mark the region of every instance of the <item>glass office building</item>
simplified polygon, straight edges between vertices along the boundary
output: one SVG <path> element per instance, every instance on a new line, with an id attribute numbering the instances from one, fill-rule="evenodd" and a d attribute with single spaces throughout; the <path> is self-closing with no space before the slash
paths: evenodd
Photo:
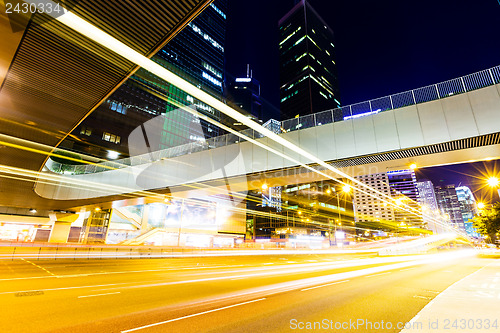
<path id="1" fill-rule="evenodd" d="M 457 194 L 456 190 L 455 185 L 451 184 L 450 185 L 440 186 L 435 186 L 435 191 L 440 211 L 448 218 L 451 225 L 458 228 L 463 231 L 465 231 L 465 226 L 460 205 Z"/>
<path id="2" fill-rule="evenodd" d="M 294 8 L 279 21 L 280 80 L 280 96 L 281 102 L 280 106 L 282 120 L 292 118 L 298 115 L 305 115 L 339 107 L 340 103 L 337 72 L 336 67 L 334 38 L 332 30 L 306 0 L 302 0 L 296 4 Z"/>
<path id="3" fill-rule="evenodd" d="M 187 105 L 194 105 L 197 111 L 216 120 L 221 120 L 220 112 L 195 99 L 175 86 L 159 78 L 143 69 L 139 69 L 103 103 L 79 125 L 60 147 L 85 154 L 103 158 L 120 158 L 127 157 L 129 153 L 127 139 L 132 130 L 150 119 Z M 154 61 L 211 95 L 222 100 L 223 96 L 224 68 L 224 47 L 225 41 L 227 0 L 216 0 L 152 57 Z M 168 117 L 163 130 L 165 134 L 159 147 L 152 147 L 153 150 L 163 149 L 179 145 L 193 139 L 193 134 L 186 130 L 194 119 L 187 114 L 178 112 L 175 119 Z M 195 137 L 213 137 L 221 134 L 219 128 L 201 119 L 203 133 L 196 133 Z"/>
<path id="4" fill-rule="evenodd" d="M 472 192 L 469 187 L 465 186 L 461 186 L 456 188 L 457 197 L 462 215 L 464 223 L 464 227 L 467 234 L 472 237 L 478 238 L 481 236 L 473 226 L 473 219 L 478 213 L 476 201 L 474 196 Z"/>
<path id="5" fill-rule="evenodd" d="M 263 119 L 262 106 L 262 101 L 260 93 L 260 83 L 252 77 L 248 77 L 241 78 L 237 78 L 229 84 L 228 93 L 228 99 L 234 103 L 235 108 L 252 115 L 253 119 L 261 120 Z"/>

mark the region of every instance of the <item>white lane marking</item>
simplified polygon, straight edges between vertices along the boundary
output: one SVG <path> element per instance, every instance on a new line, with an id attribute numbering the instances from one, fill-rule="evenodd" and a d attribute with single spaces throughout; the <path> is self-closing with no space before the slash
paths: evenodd
<path id="1" fill-rule="evenodd" d="M 432 298 L 424 296 L 419 295 L 415 295 L 412 297 L 416 298 L 420 298 L 428 300 L 432 299 Z"/>
<path id="2" fill-rule="evenodd" d="M 366 276 L 367 278 L 372 277 L 383 275 L 387 274 L 391 274 L 393 272 L 382 272 L 384 273 L 380 273 Z"/>
<path id="3" fill-rule="evenodd" d="M 161 325 L 181 320 L 198 316 L 206 314 L 223 310 L 235 307 L 244 305 L 261 301 L 267 299 L 265 298 L 261 298 L 254 300 L 240 303 L 215 309 L 210 310 L 185 316 L 176 318 L 169 320 L 155 323 L 147 325 L 122 331 L 120 332 L 123 333 L 131 332 L 143 329 Z"/>
<path id="4" fill-rule="evenodd" d="M 101 294 L 87 295 L 78 296 L 77 298 L 82 298 L 93 297 L 109 295 L 115 294 L 119 294 L 122 292 L 115 292 L 111 293 L 105 293 Z"/>
<path id="5" fill-rule="evenodd" d="M 116 286 L 121 285 L 130 284 L 130 282 L 124 282 L 122 283 L 106 284 L 96 285 L 78 286 L 66 287 L 54 288 L 38 289 L 41 291 L 49 291 L 68 290 L 77 289 L 90 288 L 101 287 Z M 35 290 L 24 290 L 22 291 L 14 291 L 0 292 L 0 295 L 8 294 L 12 294 L 22 292 L 30 292 Z"/>
<path id="6" fill-rule="evenodd" d="M 408 268 L 400 270 L 401 271 L 406 271 L 415 269 L 417 267 L 411 267 L 413 268 Z"/>
<path id="7" fill-rule="evenodd" d="M 303 289 L 300 291 L 305 291 L 313 289 L 315 289 L 328 286 L 347 282 L 350 280 L 345 280 L 343 281 L 335 282 L 322 285 L 308 288 Z"/>

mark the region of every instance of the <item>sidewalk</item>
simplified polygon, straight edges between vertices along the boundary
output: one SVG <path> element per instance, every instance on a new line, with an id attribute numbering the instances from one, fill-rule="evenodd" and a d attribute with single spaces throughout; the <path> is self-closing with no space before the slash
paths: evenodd
<path id="1" fill-rule="evenodd" d="M 460 280 L 448 288 L 440 294 L 420 311 L 406 326 L 401 332 L 430 332 L 434 333 L 447 332 L 500 332 L 500 260 L 496 260 L 488 265 Z"/>

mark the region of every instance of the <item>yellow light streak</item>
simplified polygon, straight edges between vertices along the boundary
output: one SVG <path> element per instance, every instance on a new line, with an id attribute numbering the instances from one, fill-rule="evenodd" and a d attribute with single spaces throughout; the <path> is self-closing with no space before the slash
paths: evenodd
<path id="1" fill-rule="evenodd" d="M 67 12 L 55 19 L 79 32 L 98 43 L 122 56 L 170 83 L 185 91 L 197 99 L 219 110 L 223 113 L 230 117 L 262 134 L 277 143 L 297 153 L 314 163 L 316 163 L 342 177 L 348 179 L 353 183 L 380 196 L 377 198 L 394 206 L 393 199 L 388 195 L 379 191 L 360 181 L 333 167 L 327 163 L 253 121 L 238 112 L 217 99 L 199 89 L 148 58 L 135 51 L 121 42 L 71 12 Z M 405 210 L 420 216 L 421 212 L 411 206 L 405 205 Z M 324 175 L 324 174 L 302 163 L 298 164 L 302 166 Z M 36 0 L 29 0 L 26 2 L 36 3 Z M 327 176 L 328 178 L 336 180 L 338 179 Z M 375 197 L 370 192 L 366 194 Z M 357 190 L 366 193 L 363 190 Z"/>

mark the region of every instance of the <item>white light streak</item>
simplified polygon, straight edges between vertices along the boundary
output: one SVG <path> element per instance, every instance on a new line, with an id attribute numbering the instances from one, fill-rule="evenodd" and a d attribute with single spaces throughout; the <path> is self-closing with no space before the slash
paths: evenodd
<path id="1" fill-rule="evenodd" d="M 139 66 L 176 86 L 201 101 L 219 110 L 223 113 L 262 134 L 277 143 L 297 153 L 308 160 L 321 166 L 333 172 L 341 177 L 349 179 L 352 183 L 370 191 L 377 194 L 379 199 L 394 206 L 393 198 L 386 194 L 377 190 L 330 165 L 317 157 L 269 130 L 230 107 L 214 97 L 203 91 L 146 57 L 137 52 L 115 38 L 107 34 L 90 23 L 71 12 L 66 12 L 65 14 L 55 18 L 60 22 L 100 44 Z M 405 204 L 403 209 L 414 214 L 421 215 L 420 211 Z M 322 175 L 326 175 L 300 162 L 298 164 Z M 358 191 L 362 192 L 374 197 L 374 194 L 358 189 Z M 37 0 L 27 0 L 27 2 L 36 4 Z M 331 176 L 327 176 L 327 178 L 343 182 Z M 305 36 L 295 43 L 295 45 L 301 42 Z M 261 145 L 268 149 L 267 145 Z M 429 216 L 430 220 L 435 217 Z"/>

